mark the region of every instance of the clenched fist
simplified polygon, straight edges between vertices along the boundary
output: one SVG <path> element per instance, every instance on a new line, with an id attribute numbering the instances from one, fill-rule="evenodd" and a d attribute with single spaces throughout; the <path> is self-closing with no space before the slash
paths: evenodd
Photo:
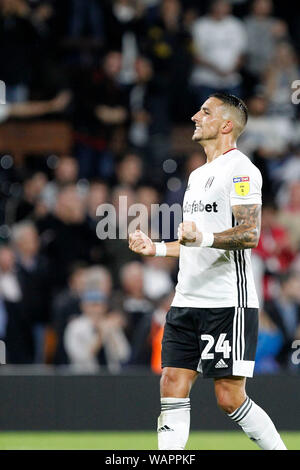
<path id="1" fill-rule="evenodd" d="M 135 232 L 131 234 L 129 234 L 129 248 L 133 251 L 139 254 L 146 256 L 154 256 L 156 252 L 156 248 L 155 245 L 149 237 L 144 233 L 140 230 L 135 230 Z"/>
<path id="2" fill-rule="evenodd" d="M 201 245 L 202 241 L 202 233 L 198 231 L 195 222 L 191 221 L 184 221 L 179 225 L 178 230 L 178 239 L 180 243 L 180 244 L 190 247 L 188 246 L 194 247 L 198 247 Z"/>

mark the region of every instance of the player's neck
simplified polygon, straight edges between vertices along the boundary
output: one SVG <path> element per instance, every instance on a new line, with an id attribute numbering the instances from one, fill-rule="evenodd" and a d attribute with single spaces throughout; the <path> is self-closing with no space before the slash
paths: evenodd
<path id="1" fill-rule="evenodd" d="M 203 147 L 207 158 L 207 163 L 211 162 L 220 156 L 231 150 L 236 148 L 236 141 L 232 139 L 228 139 L 228 140 L 220 142 L 212 141 L 208 141 L 202 144 Z"/>

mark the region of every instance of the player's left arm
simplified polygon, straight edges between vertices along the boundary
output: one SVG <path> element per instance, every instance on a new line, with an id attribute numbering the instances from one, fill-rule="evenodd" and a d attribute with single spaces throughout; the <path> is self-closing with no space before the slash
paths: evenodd
<path id="1" fill-rule="evenodd" d="M 242 250 L 256 247 L 258 243 L 260 235 L 261 219 L 261 204 L 244 204 L 232 206 L 232 212 L 236 221 L 237 225 L 234 227 L 222 232 L 213 233 L 213 242 L 210 246 L 213 248 L 228 250 Z M 195 223 L 190 221 L 186 221 L 180 224 L 178 232 L 178 237 L 181 244 L 192 247 L 202 246 L 203 238 L 203 233 L 197 229 Z"/>
<path id="2" fill-rule="evenodd" d="M 244 205 L 237 205 L 232 207 L 232 211 L 237 224 L 235 227 L 219 233 L 214 233 L 214 241 L 212 247 L 215 248 L 229 250 L 239 250 L 251 248 L 255 248 L 258 244 L 260 235 L 261 221 L 261 204 L 246 204 Z"/>

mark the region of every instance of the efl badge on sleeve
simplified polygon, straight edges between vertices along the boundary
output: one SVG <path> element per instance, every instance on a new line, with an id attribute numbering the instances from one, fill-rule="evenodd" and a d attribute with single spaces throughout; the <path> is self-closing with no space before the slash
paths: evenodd
<path id="1" fill-rule="evenodd" d="M 233 180 L 234 185 L 236 194 L 240 196 L 245 196 L 249 193 L 250 187 L 250 178 L 247 176 L 240 176 L 238 177 L 234 177 Z"/>

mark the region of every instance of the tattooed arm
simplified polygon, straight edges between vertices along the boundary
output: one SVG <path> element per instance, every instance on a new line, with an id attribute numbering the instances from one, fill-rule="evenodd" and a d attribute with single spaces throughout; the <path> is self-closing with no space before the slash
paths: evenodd
<path id="1" fill-rule="evenodd" d="M 238 205 L 232 207 L 232 211 L 238 225 L 225 231 L 217 233 L 214 233 L 214 241 L 212 247 L 215 248 L 227 250 L 241 250 L 256 247 L 258 243 L 260 234 L 261 216 L 261 204 L 250 204 L 248 205 Z M 202 241 L 202 233 L 197 230 L 194 222 L 185 221 L 179 227 L 179 239 L 180 243 L 186 246 L 200 246 Z"/>
<path id="2" fill-rule="evenodd" d="M 221 249 L 232 250 L 238 250 L 257 247 L 260 235 L 261 215 L 261 204 L 252 204 L 250 205 L 238 205 L 231 208 L 236 221 L 237 226 L 222 232 L 214 234 L 214 242 L 212 247 Z"/>

